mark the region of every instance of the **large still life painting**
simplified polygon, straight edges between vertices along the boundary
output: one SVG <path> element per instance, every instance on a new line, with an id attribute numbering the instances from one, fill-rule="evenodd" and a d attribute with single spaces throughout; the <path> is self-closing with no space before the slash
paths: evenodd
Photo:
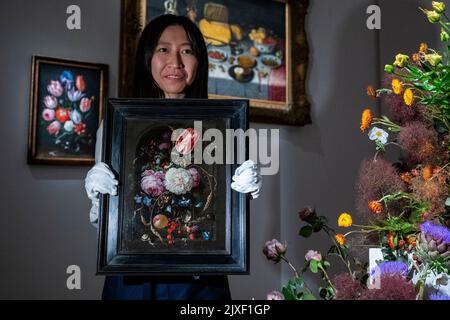
<path id="1" fill-rule="evenodd" d="M 305 91 L 305 83 L 307 67 L 308 49 L 304 25 L 308 0 L 142 0 L 136 1 L 122 0 L 122 31 L 120 96 L 130 96 L 131 89 L 130 84 L 134 70 L 129 61 L 134 56 L 138 38 L 145 25 L 154 18 L 165 13 L 186 16 L 196 24 L 202 33 L 208 50 L 209 73 L 208 92 L 210 98 L 245 98 L 250 100 L 251 121 L 276 122 L 297 125 L 302 125 L 310 122 L 309 107 Z"/>
<path id="2" fill-rule="evenodd" d="M 226 155 L 226 147 L 219 140 L 208 138 L 208 132 L 214 131 L 225 137 L 227 130 L 248 129 L 248 100 L 175 100 L 129 99 L 109 99 L 105 122 L 103 159 L 118 174 L 120 183 L 118 197 L 105 196 L 102 203 L 100 222 L 98 273 L 103 274 L 206 274 L 247 273 L 248 246 L 247 221 L 247 200 L 245 196 L 230 189 L 231 175 L 239 164 L 220 161 L 219 155 Z M 246 143 L 236 144 L 235 156 L 246 154 Z M 216 161 L 210 161 L 204 155 L 213 154 Z"/>

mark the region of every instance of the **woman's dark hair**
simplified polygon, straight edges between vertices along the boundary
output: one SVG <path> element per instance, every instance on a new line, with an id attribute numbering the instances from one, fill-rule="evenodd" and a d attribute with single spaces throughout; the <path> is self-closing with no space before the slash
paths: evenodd
<path id="1" fill-rule="evenodd" d="M 207 98 L 208 74 L 208 60 L 206 46 L 202 34 L 196 25 L 186 17 L 182 16 L 177 16 L 169 14 L 165 14 L 157 17 L 147 24 L 141 35 L 139 42 L 136 56 L 135 73 L 133 92 L 135 97 L 164 98 L 164 93 L 157 85 L 151 73 L 151 61 L 154 51 L 163 32 L 168 26 L 178 25 L 183 27 L 192 46 L 193 51 L 198 61 L 197 71 L 193 82 L 185 91 L 185 98 Z"/>

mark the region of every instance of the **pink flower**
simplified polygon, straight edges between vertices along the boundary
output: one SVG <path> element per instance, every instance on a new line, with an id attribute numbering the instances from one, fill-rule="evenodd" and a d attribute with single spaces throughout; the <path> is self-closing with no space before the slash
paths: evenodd
<path id="1" fill-rule="evenodd" d="M 53 96 L 46 96 L 43 101 L 46 107 L 52 109 L 54 109 L 57 105 L 57 99 Z"/>
<path id="2" fill-rule="evenodd" d="M 192 177 L 193 182 L 192 184 L 192 188 L 195 188 L 199 186 L 201 181 L 201 176 L 197 169 L 195 168 L 189 168 L 188 170 Z"/>
<path id="3" fill-rule="evenodd" d="M 147 194 L 153 197 L 156 197 L 162 194 L 165 190 L 165 185 L 164 183 L 165 177 L 164 173 L 160 171 L 156 172 L 152 170 L 146 170 L 142 173 L 141 186 L 142 190 Z"/>
<path id="4" fill-rule="evenodd" d="M 47 87 L 48 92 L 54 96 L 57 97 L 61 96 L 63 92 L 63 88 L 60 83 L 61 82 L 57 81 L 51 80 L 49 85 Z"/>
<path id="5" fill-rule="evenodd" d="M 44 109 L 43 113 L 42 114 L 43 119 L 46 121 L 50 121 L 54 119 L 55 117 L 55 111 L 52 109 Z"/>
<path id="6" fill-rule="evenodd" d="M 267 259 L 270 260 L 275 261 L 273 262 L 278 263 L 284 255 L 286 251 L 286 244 L 284 244 L 284 245 L 277 240 L 276 239 L 272 239 L 272 240 L 266 242 L 264 248 L 263 247 L 263 252 Z"/>
<path id="7" fill-rule="evenodd" d="M 318 251 L 310 250 L 306 253 L 305 257 L 306 261 L 314 260 L 319 261 L 323 260 L 321 255 Z"/>
<path id="8" fill-rule="evenodd" d="M 189 128 L 185 130 L 184 130 L 177 139 L 175 147 L 178 152 L 184 155 L 191 153 L 191 152 L 194 148 L 200 136 L 197 131 L 196 132 L 193 128 Z"/>
<path id="9" fill-rule="evenodd" d="M 58 134 L 61 127 L 61 125 L 58 121 L 54 120 L 47 128 L 47 130 L 50 135 L 54 135 L 56 136 Z"/>
<path id="10" fill-rule="evenodd" d="M 80 102 L 80 109 L 82 112 L 86 112 L 90 110 L 92 102 L 92 100 L 88 98 L 82 98 Z"/>
<path id="11" fill-rule="evenodd" d="M 276 291 L 273 291 L 267 294 L 267 300 L 285 300 L 284 296 L 281 292 L 274 290 Z"/>

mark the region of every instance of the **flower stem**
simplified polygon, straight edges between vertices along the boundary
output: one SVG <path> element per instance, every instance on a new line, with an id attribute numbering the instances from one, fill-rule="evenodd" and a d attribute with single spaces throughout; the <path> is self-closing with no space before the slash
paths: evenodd
<path id="1" fill-rule="evenodd" d="M 322 271 L 327 282 L 333 290 L 335 293 L 336 291 L 336 290 L 331 281 L 325 269 L 320 263 L 318 266 L 321 271 Z"/>
<path id="2" fill-rule="evenodd" d="M 281 256 L 281 259 L 286 262 L 289 266 L 294 272 L 296 278 L 297 277 L 298 279 L 299 275 L 296 269 L 291 263 L 290 261 L 285 258 L 286 257 Z"/>

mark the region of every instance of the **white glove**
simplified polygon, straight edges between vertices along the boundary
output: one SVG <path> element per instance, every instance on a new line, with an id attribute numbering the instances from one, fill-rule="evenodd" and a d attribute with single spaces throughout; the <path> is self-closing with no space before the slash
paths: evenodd
<path id="1" fill-rule="evenodd" d="M 117 190 L 118 180 L 116 180 L 114 174 L 110 169 L 106 163 L 100 162 L 96 164 L 89 170 L 85 179 L 85 187 L 87 194 L 89 198 L 92 202 L 92 206 L 90 212 L 90 219 L 91 223 L 95 225 L 98 221 L 99 205 L 99 193 L 104 194 L 117 195 Z"/>
<path id="2" fill-rule="evenodd" d="M 251 160 L 247 160 L 240 166 L 236 170 L 234 175 L 232 179 L 231 188 L 238 192 L 243 193 L 247 193 L 251 192 L 252 199 L 255 199 L 259 197 L 259 193 L 262 185 L 262 177 L 259 169 L 257 165 Z"/>

